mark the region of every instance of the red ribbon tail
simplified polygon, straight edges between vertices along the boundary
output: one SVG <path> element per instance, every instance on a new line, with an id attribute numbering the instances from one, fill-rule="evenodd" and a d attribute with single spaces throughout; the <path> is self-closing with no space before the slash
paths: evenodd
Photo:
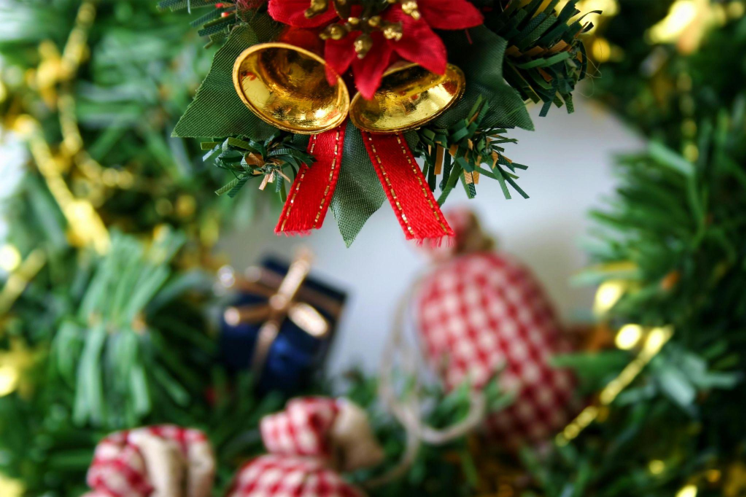
<path id="1" fill-rule="evenodd" d="M 362 132 L 366 148 L 389 201 L 398 219 L 407 239 L 416 239 L 420 244 L 426 241 L 437 245 L 446 237 L 454 237 L 454 232 L 448 224 L 437 202 L 429 188 L 427 182 L 410 149 L 401 134 L 374 134 Z"/>
<path id="2" fill-rule="evenodd" d="M 308 235 L 310 230 L 320 228 L 323 223 L 336 187 L 343 154 L 345 130 L 346 122 L 340 126 L 332 130 L 312 136 L 309 142 L 308 151 L 318 160 L 310 167 L 304 163 L 300 168 L 291 188 L 275 230 L 276 234 L 295 235 Z"/>

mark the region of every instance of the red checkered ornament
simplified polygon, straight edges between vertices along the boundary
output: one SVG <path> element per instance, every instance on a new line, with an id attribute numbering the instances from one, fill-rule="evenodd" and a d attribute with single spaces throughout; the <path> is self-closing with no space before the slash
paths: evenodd
<path id="1" fill-rule="evenodd" d="M 448 388 L 453 388 L 467 380 L 480 389 L 498 373 L 501 387 L 516 396 L 511 406 L 490 416 L 487 421 L 487 431 L 504 444 L 514 447 L 522 443 L 543 441 L 563 427 L 577 406 L 573 397 L 575 382 L 570 372 L 549 366 L 552 355 L 569 351 L 560 334 L 560 327 L 546 293 L 528 269 L 511 257 L 489 251 L 491 243 L 482 235 L 475 217 L 470 212 L 458 211 L 447 215 L 456 232 L 456 247 L 450 254 L 441 249 L 435 251 L 435 259 L 440 261 L 432 273 L 423 280 L 417 302 L 417 311 L 423 347 L 429 362 L 440 374 Z M 460 246 L 467 239 L 471 249 Z"/>
<path id="2" fill-rule="evenodd" d="M 343 480 L 339 473 L 374 465 L 382 459 L 383 453 L 374 438 L 364 411 L 349 401 L 310 397 L 290 400 L 285 411 L 263 418 L 260 427 L 263 440 L 270 454 L 259 457 L 246 464 L 237 475 L 226 497 L 364 497 L 364 493 Z"/>
<path id="3" fill-rule="evenodd" d="M 92 490 L 84 497 L 210 497 L 215 469 L 215 460 L 209 443 L 203 432 L 169 425 L 163 425 L 118 432 L 104 438 L 96 448 L 93 461 L 87 476 L 87 481 Z"/>

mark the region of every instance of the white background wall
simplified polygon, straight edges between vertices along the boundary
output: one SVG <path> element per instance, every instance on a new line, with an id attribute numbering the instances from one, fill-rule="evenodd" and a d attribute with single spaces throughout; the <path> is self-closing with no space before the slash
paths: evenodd
<path id="1" fill-rule="evenodd" d="M 571 288 L 567 280 L 585 264 L 586 260 L 577 243 L 588 227 L 586 212 L 590 207 L 598 205 L 602 197 L 612 192 L 615 184 L 611 174 L 612 153 L 629 151 L 641 146 L 640 140 L 596 104 L 577 98 L 575 114 L 569 115 L 562 109 L 553 108 L 547 118 L 538 118 L 538 108 L 534 110 L 535 132 L 511 131 L 510 136 L 520 139 L 518 144 L 509 146 L 505 152 L 510 158 L 529 167 L 521 176 L 520 186 L 532 197 L 526 201 L 516 194 L 510 202 L 505 200 L 497 182 L 482 177 L 475 200 L 467 200 L 463 191 L 453 191 L 446 206 L 466 203 L 479 214 L 486 231 L 497 235 L 500 248 L 517 255 L 533 269 L 546 288 L 561 314 L 567 321 L 576 310 L 587 310 L 592 302 L 593 288 Z M 256 262 L 262 253 L 275 252 L 290 257 L 300 243 L 311 247 L 315 254 L 315 273 L 346 288 L 351 296 L 341 324 L 331 359 L 332 371 L 357 363 L 371 370 L 377 366 L 396 302 L 412 281 L 426 266 L 426 261 L 404 237 L 390 205 L 386 203 L 368 222 L 350 249 L 346 248 L 337 230 L 335 219 L 330 211 L 322 229 L 305 238 L 276 237 L 273 232 L 276 215 L 267 213 L 248 230 L 225 237 L 222 247 L 238 269 Z"/>

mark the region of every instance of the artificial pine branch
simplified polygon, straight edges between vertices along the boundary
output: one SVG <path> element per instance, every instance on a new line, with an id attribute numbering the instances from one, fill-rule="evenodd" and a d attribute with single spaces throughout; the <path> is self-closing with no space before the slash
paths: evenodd
<path id="1" fill-rule="evenodd" d="M 656 140 L 643 152 L 618 157 L 616 166 L 621 184 L 606 206 L 592 211 L 595 227 L 587 247 L 596 264 L 583 275 L 584 280 L 623 286 L 626 291 L 605 317 L 615 326 L 632 323 L 648 326 L 672 325 L 674 333 L 670 342 L 608 410 L 607 419 L 590 427 L 566 447 L 557 447 L 549 458 L 526 453 L 526 460 L 546 496 L 585 495 L 608 497 L 619 495 L 675 495 L 686 486 L 700 496 L 739 495 L 744 485 L 737 469 L 743 465 L 746 427 L 741 400 L 746 392 L 746 288 L 743 262 L 746 258 L 746 178 L 743 165 L 746 161 L 743 88 L 731 84 L 742 79 L 742 66 L 733 64 L 730 55 L 746 44 L 746 19 L 741 16 L 708 33 L 697 53 L 680 53 L 672 46 L 652 47 L 658 64 L 651 79 L 640 78 L 640 65 L 652 61 L 651 48 L 625 30 L 624 37 L 615 38 L 629 58 L 608 67 L 611 77 L 600 80 L 596 91 L 615 109 Z M 590 369 L 587 354 L 562 359 L 564 365 L 575 365 L 581 379 L 591 383 L 606 382 L 619 370 L 608 355 L 601 365 Z M 659 21 L 662 12 L 645 6 L 622 5 L 620 24 L 642 31 Z M 633 269 L 614 270 L 622 262 Z"/>

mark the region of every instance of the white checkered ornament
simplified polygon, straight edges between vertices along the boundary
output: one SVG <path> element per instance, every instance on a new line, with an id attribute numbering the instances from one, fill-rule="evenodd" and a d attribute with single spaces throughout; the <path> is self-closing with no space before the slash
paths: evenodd
<path id="1" fill-rule="evenodd" d="M 487 421 L 486 431 L 503 444 L 514 447 L 522 443 L 544 441 L 563 427 L 571 418 L 571 413 L 577 407 L 573 397 L 575 382 L 570 372 L 552 368 L 549 363 L 553 354 L 569 351 L 560 335 L 560 327 L 546 293 L 527 268 L 505 255 L 487 252 L 473 252 L 444 262 L 423 281 L 417 302 L 422 345 L 429 362 L 438 372 L 448 388 L 453 388 L 468 380 L 477 388 L 482 388 L 498 371 L 500 387 L 516 396 L 510 407 L 494 414 Z"/>

